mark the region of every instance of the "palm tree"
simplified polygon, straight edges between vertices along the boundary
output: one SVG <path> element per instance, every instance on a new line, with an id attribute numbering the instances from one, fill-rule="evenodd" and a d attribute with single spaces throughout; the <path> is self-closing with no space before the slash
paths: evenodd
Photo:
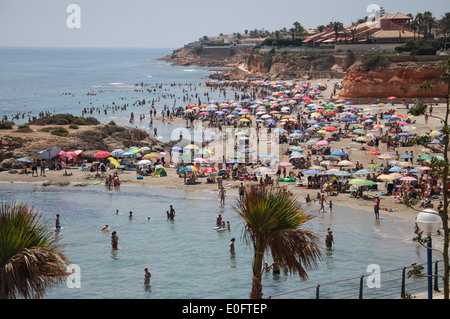
<path id="1" fill-rule="evenodd" d="M 66 268 L 68 260 L 57 245 L 47 225 L 43 222 L 39 213 L 24 204 L 13 202 L 1 204 L 0 209 L 0 299 L 14 299 L 18 297 L 29 298 L 42 298 L 48 289 L 62 282 L 68 275 Z"/>
<path id="2" fill-rule="evenodd" d="M 436 19 L 430 11 L 425 11 L 423 15 L 424 17 L 424 27 L 426 31 L 426 38 L 429 38 L 431 35 L 432 28 L 433 28 L 436 22 Z"/>
<path id="3" fill-rule="evenodd" d="M 343 30 L 343 27 L 341 22 L 336 21 L 331 23 L 333 24 L 331 25 L 333 29 L 335 37 L 335 42 L 337 42 L 337 37 L 338 39 L 339 32 Z"/>
<path id="4" fill-rule="evenodd" d="M 251 186 L 246 189 L 243 199 L 237 200 L 233 207 L 244 222 L 243 236 L 248 244 L 253 244 L 254 252 L 252 289 L 250 295 L 250 299 L 262 299 L 262 278 L 263 255 L 270 252 L 274 262 L 287 268 L 290 273 L 294 274 L 298 273 L 300 278 L 305 281 L 308 277 L 307 270 L 316 268 L 321 256 L 320 247 L 318 243 L 318 238 L 313 232 L 298 228 L 312 218 L 303 211 L 296 199 L 279 190 L 274 191 L 270 188 L 263 188 L 255 186 Z"/>
<path id="5" fill-rule="evenodd" d="M 418 30 L 418 39 L 420 39 L 420 32 L 424 25 L 424 15 L 421 13 L 417 13 L 414 20 Z"/>

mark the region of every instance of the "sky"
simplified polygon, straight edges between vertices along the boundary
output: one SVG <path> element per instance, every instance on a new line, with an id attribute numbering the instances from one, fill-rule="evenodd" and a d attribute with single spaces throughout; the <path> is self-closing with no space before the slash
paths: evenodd
<path id="1" fill-rule="evenodd" d="M 293 23 L 299 21 L 306 29 L 328 24 L 332 21 L 339 21 L 349 25 L 358 19 L 372 14 L 371 8 L 382 7 L 389 13 L 415 14 L 419 12 L 430 11 L 438 18 L 450 10 L 450 0 L 432 0 L 428 1 L 410 0 L 372 1 L 358 0 L 284 0 L 279 1 L 271 0 L 130 0 L 0 0 L 0 46 L 60 47 L 101 48 L 105 47 L 122 48 L 179 48 L 204 36 L 216 36 L 220 34 L 244 33 L 244 30 L 263 30 L 273 31 L 293 27 Z M 72 10 L 73 3 L 77 7 Z"/>

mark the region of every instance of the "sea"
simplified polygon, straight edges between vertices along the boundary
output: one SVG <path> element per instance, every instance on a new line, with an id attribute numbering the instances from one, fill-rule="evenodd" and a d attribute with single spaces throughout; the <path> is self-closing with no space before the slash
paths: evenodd
<path id="1" fill-rule="evenodd" d="M 112 191 L 101 185 L 46 186 L 36 183 L 8 183 L 0 181 L 0 202 L 18 201 L 27 203 L 40 213 L 71 263 L 76 275 L 49 291 L 45 298 L 54 299 L 247 299 L 251 290 L 253 249 L 243 238 L 243 225 L 233 208 L 235 198 L 227 194 L 225 206 L 220 206 L 217 192 L 206 192 L 194 187 L 190 190 L 162 189 L 155 187 L 122 186 Z M 137 100 L 155 100 L 156 109 L 162 109 L 164 105 L 179 106 L 201 102 L 206 104 L 230 98 L 204 87 L 204 82 L 215 69 L 200 67 L 174 66 L 157 59 L 171 53 L 173 49 L 83 49 L 49 48 L 0 48 L 0 114 L 10 119 L 15 116 L 15 123 L 26 123 L 29 116 L 37 116 L 40 112 L 67 113 L 81 116 L 83 108 L 98 108 L 92 115 L 104 123 L 114 120 L 117 124 L 140 127 L 151 132 L 148 117 L 141 121 L 129 122 L 130 112 L 136 115 L 149 113 L 148 105 L 132 105 Z M 322 285 L 322 291 L 338 291 L 348 288 L 348 283 L 328 285 L 326 284 L 371 275 L 374 268 L 382 272 L 426 262 L 426 250 L 413 241 L 415 224 L 383 211 L 378 221 L 370 210 L 334 206 L 333 212 L 317 213 L 318 207 L 312 204 L 304 209 L 315 217 L 303 227 L 315 232 L 323 241 L 328 228 L 332 228 L 335 242 L 332 250 L 325 250 L 317 268 L 308 270 L 308 280 L 302 281 L 297 275 L 264 273 L 262 282 L 264 297 L 279 296 L 284 299 L 302 299 L 315 297 L 315 289 L 306 289 Z M 174 126 L 170 124 L 158 124 L 162 140 L 169 141 Z M 218 231 L 214 229 L 218 214 L 231 224 L 230 230 Z M 131 105 L 125 110 L 116 112 L 103 110 L 114 103 Z M 112 231 L 116 231 L 119 238 L 118 250 L 111 249 L 110 238 Z M 144 285 L 144 267 L 149 267 L 152 276 L 150 285 Z M 165 214 L 171 204 L 176 210 L 175 220 L 168 220 Z M 54 230 L 56 213 L 60 215 L 62 230 Z M 236 239 L 236 254 L 230 254 L 229 244 L 232 238 Z M 109 225 L 110 232 L 100 231 L 104 225 Z M 264 258 L 269 264 L 273 261 L 268 253 Z"/>

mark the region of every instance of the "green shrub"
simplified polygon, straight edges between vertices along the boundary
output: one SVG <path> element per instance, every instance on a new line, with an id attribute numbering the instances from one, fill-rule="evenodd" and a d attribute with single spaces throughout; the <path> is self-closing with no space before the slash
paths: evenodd
<path id="1" fill-rule="evenodd" d="M 14 122 L 8 121 L 2 121 L 4 122 L 0 122 L 0 129 L 12 129 L 14 125 Z"/>
<path id="2" fill-rule="evenodd" d="M 79 129 L 79 126 L 75 124 L 70 124 L 69 127 L 71 129 Z"/>
<path id="3" fill-rule="evenodd" d="M 63 127 L 58 127 L 54 129 L 50 132 L 53 135 L 60 136 L 64 137 L 69 135 L 69 131 Z"/>
<path id="4" fill-rule="evenodd" d="M 118 125 L 113 121 L 114 120 L 110 121 L 107 125 Z"/>

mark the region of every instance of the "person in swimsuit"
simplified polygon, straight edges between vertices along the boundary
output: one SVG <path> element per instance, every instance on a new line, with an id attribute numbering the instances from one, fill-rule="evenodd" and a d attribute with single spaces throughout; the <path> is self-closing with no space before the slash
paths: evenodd
<path id="1" fill-rule="evenodd" d="M 235 253 L 235 238 L 232 238 L 230 244 L 229 243 L 230 250 L 230 252 L 233 256 Z"/>
<path id="2" fill-rule="evenodd" d="M 144 283 L 145 285 L 149 285 L 150 283 L 151 274 L 146 266 L 144 269 L 145 273 L 144 274 Z"/>
<path id="3" fill-rule="evenodd" d="M 111 238 L 111 244 L 113 249 L 117 249 L 118 241 L 118 237 L 115 230 L 114 232 L 113 230 Z"/>

